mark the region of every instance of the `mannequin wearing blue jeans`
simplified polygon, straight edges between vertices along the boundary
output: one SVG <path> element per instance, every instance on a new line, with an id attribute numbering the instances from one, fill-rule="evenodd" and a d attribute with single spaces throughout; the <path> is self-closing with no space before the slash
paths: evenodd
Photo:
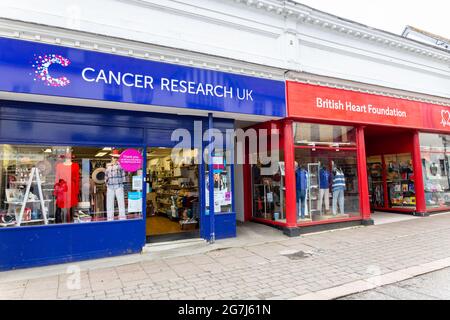
<path id="1" fill-rule="evenodd" d="M 337 214 L 337 204 L 339 204 L 340 213 L 343 215 L 345 213 L 344 206 L 344 195 L 346 188 L 345 178 L 344 174 L 341 169 L 337 169 L 333 172 L 332 185 L 333 196 L 332 205 L 332 211 L 334 216 L 338 215 Z"/>
<path id="2" fill-rule="evenodd" d="M 296 176 L 296 195 L 298 207 L 297 208 L 297 212 L 300 213 L 300 217 L 303 221 L 304 218 L 305 220 L 306 197 L 307 183 L 307 178 L 308 174 L 306 170 L 302 168 L 299 168 L 297 162 L 295 162 L 296 168 L 295 174 Z"/>

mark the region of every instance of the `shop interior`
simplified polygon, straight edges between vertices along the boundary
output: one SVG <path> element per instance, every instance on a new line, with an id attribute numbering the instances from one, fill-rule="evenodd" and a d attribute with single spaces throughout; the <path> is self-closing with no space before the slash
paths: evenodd
<path id="1" fill-rule="evenodd" d="M 194 161 L 197 156 L 197 150 L 177 150 L 170 148 L 147 148 L 147 173 L 146 178 L 147 188 L 146 233 L 148 242 L 165 236 L 171 239 L 174 238 L 199 237 L 200 212 L 199 189 L 199 166 Z"/>
<path id="2" fill-rule="evenodd" d="M 122 219 L 140 218 L 142 211 L 142 170 L 128 172 L 120 168 L 118 164 L 120 153 L 124 150 L 107 147 L 31 146 L 25 145 L 0 145 L 1 156 L 0 161 L 0 227 L 9 227 L 69 223 L 87 223 L 97 221 L 108 221 Z M 115 165 L 119 169 L 115 171 L 111 170 Z"/>
<path id="3" fill-rule="evenodd" d="M 411 132 L 405 129 L 370 127 L 365 129 L 365 137 L 367 161 L 369 196 L 372 211 L 387 211 L 403 213 L 408 213 L 416 211 L 416 199 L 412 153 L 413 144 Z"/>

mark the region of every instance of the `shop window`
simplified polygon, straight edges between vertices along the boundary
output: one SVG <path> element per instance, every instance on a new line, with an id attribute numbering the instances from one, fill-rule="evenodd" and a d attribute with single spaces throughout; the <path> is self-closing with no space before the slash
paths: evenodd
<path id="1" fill-rule="evenodd" d="M 347 219 L 360 216 L 359 195 L 356 148 L 356 131 L 354 127 L 301 123 L 294 123 L 295 163 L 296 201 L 297 218 L 300 224 L 326 220 Z"/>
<path id="2" fill-rule="evenodd" d="M 344 147 L 356 147 L 356 130 L 354 127 L 338 126 L 304 123 L 294 123 L 294 144 L 300 146 L 314 146 L 337 147 L 335 146 Z"/>
<path id="3" fill-rule="evenodd" d="M 142 150 L 130 148 L 126 149 L 107 147 L 34 146 L 22 145 L 0 145 L 0 227 L 9 227 L 69 223 L 85 223 L 97 221 L 108 221 L 142 218 Z"/>
<path id="4" fill-rule="evenodd" d="M 445 135 L 421 133 L 420 136 L 421 154 L 423 177 L 424 181 L 426 205 L 428 209 L 433 209 L 446 208 L 450 207 L 450 180 L 449 169 L 450 135 Z"/>
<path id="5" fill-rule="evenodd" d="M 340 219 L 346 219 L 360 216 L 358 180 L 356 155 L 356 151 L 350 150 L 344 151 L 337 149 L 332 149 L 296 148 L 295 153 L 295 168 L 297 215 L 299 223 L 309 223 L 317 221 Z"/>
<path id="6" fill-rule="evenodd" d="M 415 209 L 416 205 L 416 201 L 413 166 L 411 154 L 396 154 L 394 155 L 385 155 L 384 158 L 386 169 L 387 195 L 388 195 L 389 208 L 398 208 Z"/>
<path id="7" fill-rule="evenodd" d="M 253 217 L 261 219 L 286 223 L 285 180 L 285 165 L 283 151 L 278 154 L 280 155 L 279 161 L 275 164 L 270 163 L 265 165 L 260 163 L 251 166 L 252 187 L 253 197 Z"/>

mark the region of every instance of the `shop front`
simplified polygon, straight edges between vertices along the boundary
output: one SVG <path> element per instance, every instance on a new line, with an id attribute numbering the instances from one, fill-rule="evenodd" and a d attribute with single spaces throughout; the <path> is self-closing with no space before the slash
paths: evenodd
<path id="1" fill-rule="evenodd" d="M 359 224 L 372 225 L 371 212 L 378 211 L 426 215 L 432 212 L 448 210 L 449 206 L 448 141 L 450 108 L 429 103 L 302 83 L 287 81 L 288 118 L 256 126 L 252 129 L 264 128 L 280 134 L 279 144 L 271 145 L 271 151 L 278 156 L 278 166 L 259 161 L 246 165 L 246 219 L 275 226 L 282 229 L 289 235 L 296 235 L 310 230 Z M 247 145 L 247 157 L 254 158 L 252 151 Z"/>
<path id="2" fill-rule="evenodd" d="M 234 129 L 234 119 L 245 117 L 281 118 L 285 116 L 285 85 L 283 81 L 270 80 L 85 50 L 0 37 L 0 96 L 0 241 L 0 270 L 4 270 L 141 252 L 146 242 L 195 237 L 211 240 L 236 236 L 236 217 L 234 205 L 234 166 L 228 155 L 233 152 L 233 145 L 211 138 Z M 214 129 L 214 135 L 207 129 Z"/>

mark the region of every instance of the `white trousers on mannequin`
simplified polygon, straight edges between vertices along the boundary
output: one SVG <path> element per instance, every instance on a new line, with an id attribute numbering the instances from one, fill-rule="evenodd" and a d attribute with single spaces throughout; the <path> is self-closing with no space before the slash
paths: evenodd
<path id="1" fill-rule="evenodd" d="M 323 200 L 324 202 L 325 200 L 325 207 L 326 211 L 329 211 L 330 207 L 329 198 L 330 193 L 328 188 L 326 189 L 320 189 L 319 192 L 319 208 L 322 213 Z"/>
<path id="2" fill-rule="evenodd" d="M 107 206 L 107 221 L 114 220 L 114 201 L 116 197 L 117 199 L 118 206 L 119 212 L 119 219 L 125 219 L 125 210 L 124 191 L 123 187 L 121 187 L 116 189 L 112 188 L 107 188 L 107 200 L 106 198 Z"/>

